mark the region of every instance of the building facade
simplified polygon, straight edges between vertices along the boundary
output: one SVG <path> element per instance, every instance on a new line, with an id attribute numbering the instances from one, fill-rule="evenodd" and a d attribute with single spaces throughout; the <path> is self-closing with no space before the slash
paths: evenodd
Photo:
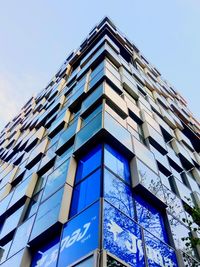
<path id="1" fill-rule="evenodd" d="M 162 77 L 158 70 L 149 63 L 136 46 L 129 41 L 115 26 L 107 16 L 94 28 L 76 51 L 70 54 L 64 63 L 45 89 L 27 102 L 16 117 L 4 127 L 0 135 L 0 266 L 5 267 L 15 266 L 28 267 L 72 267 L 155 266 L 167 267 L 184 266 L 199 266 L 200 247 L 191 246 L 185 238 L 192 236 L 198 237 L 199 233 L 194 230 L 199 222 L 193 215 L 194 207 L 200 207 L 200 125 L 189 110 L 183 97 L 166 81 Z M 192 222 L 192 232 L 187 220 Z"/>

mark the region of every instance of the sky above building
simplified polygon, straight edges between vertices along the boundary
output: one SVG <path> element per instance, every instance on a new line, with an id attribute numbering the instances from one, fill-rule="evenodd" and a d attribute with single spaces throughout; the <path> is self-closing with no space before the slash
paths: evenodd
<path id="1" fill-rule="evenodd" d="M 156 0 L 125 0 L 121 1 L 111 0 L 103 0 L 99 1 L 91 0 L 80 1 L 52 0 L 36 0 L 32 1 L 18 0 L 0 1 L 0 117 L 0 131 L 7 122 L 13 118 L 32 95 L 37 93 L 44 88 L 71 51 L 78 48 L 89 32 L 104 16 L 108 16 L 115 24 L 140 50 L 144 55 L 162 74 L 186 99 L 190 109 L 199 120 L 200 117 L 199 101 L 200 97 L 199 79 L 200 75 L 200 4 L 200 0 L 170 0 L 166 1 Z"/>

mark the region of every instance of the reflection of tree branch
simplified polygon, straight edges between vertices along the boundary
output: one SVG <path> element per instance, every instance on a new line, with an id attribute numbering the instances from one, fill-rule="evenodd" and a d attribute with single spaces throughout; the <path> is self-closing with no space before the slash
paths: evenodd
<path id="1" fill-rule="evenodd" d="M 200 208 L 192 205 L 190 207 L 186 205 L 185 204 L 185 208 L 191 216 L 191 218 L 184 218 L 182 219 L 184 223 L 186 223 L 190 231 L 190 234 L 187 236 L 182 237 L 182 241 L 186 242 L 185 243 L 187 253 L 188 252 L 192 251 L 191 250 L 196 252 L 198 246 L 199 248 L 200 244 L 200 240 L 198 236 L 200 233 Z M 192 202 L 190 198 L 186 198 L 189 203 L 193 203 Z M 195 263 L 191 266 L 197 267 L 195 266 L 200 266 Z"/>
<path id="2" fill-rule="evenodd" d="M 154 179 L 152 177 L 150 181 L 148 181 L 148 178 L 153 175 L 154 175 L 153 173 L 149 175 L 148 175 L 147 171 L 142 171 L 144 170 L 139 169 L 139 173 L 141 181 L 142 184 L 150 191 L 154 194 L 156 195 L 160 195 L 159 194 L 162 190 L 162 184 L 159 178 L 155 176 Z M 156 178 L 157 180 L 157 181 L 155 180 Z"/>

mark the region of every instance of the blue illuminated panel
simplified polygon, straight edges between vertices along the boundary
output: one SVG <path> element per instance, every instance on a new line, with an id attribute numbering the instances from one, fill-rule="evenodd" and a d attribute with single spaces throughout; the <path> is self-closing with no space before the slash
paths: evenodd
<path id="1" fill-rule="evenodd" d="M 105 165 L 110 169 L 116 174 L 127 182 L 130 183 L 130 173 L 129 164 L 128 160 L 114 149 L 108 145 L 106 143 L 105 148 L 105 156 L 104 154 L 105 160 Z"/>
<path id="2" fill-rule="evenodd" d="M 104 224 L 103 228 L 104 232 L 103 245 L 106 250 L 113 254 L 132 266 L 139 266 L 137 267 L 145 266 L 143 249 L 142 242 L 142 236 L 140 227 L 133 221 L 127 217 L 119 211 L 106 202 L 105 201 L 104 212 Z"/>
<path id="3" fill-rule="evenodd" d="M 95 204 L 67 223 L 64 229 L 61 244 L 59 259 L 58 263 L 58 267 L 65 267 L 99 247 L 98 246 L 98 240 L 99 236 L 98 232 L 99 226 L 99 203 L 95 203 Z"/>
<path id="4" fill-rule="evenodd" d="M 167 266 L 174 267 L 178 266 L 176 259 L 176 256 L 174 250 L 164 243 L 146 231 L 144 231 L 144 234 L 145 244 L 148 260 L 148 266 L 151 267 L 158 267 Z"/>
<path id="5" fill-rule="evenodd" d="M 95 201 L 100 197 L 100 181 L 101 169 L 99 168 L 98 170 L 93 173 L 83 181 L 76 186 L 75 187 L 73 191 L 73 195 L 70 214 L 71 217 L 78 213 L 85 208 L 91 204 Z M 95 191 L 94 189 L 95 187 Z"/>
<path id="6" fill-rule="evenodd" d="M 49 245 L 44 246 L 37 251 L 33 257 L 31 267 L 45 267 L 43 266 L 50 267 L 56 267 L 57 260 L 59 247 L 59 240 L 58 238 L 47 244 Z"/>
<path id="7" fill-rule="evenodd" d="M 101 158 L 102 152 L 101 145 L 99 145 L 91 151 L 79 161 L 77 169 L 76 178 L 76 183 L 88 175 L 94 170 L 101 165 Z"/>

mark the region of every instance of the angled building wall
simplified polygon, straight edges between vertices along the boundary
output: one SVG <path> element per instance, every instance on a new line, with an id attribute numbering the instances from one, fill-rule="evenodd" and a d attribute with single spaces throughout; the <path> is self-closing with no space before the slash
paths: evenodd
<path id="1" fill-rule="evenodd" d="M 192 221 L 194 227 L 198 227 L 197 222 L 192 216 L 194 206 L 200 207 L 200 125 L 188 108 L 185 99 L 164 79 L 156 68 L 149 63 L 136 46 L 123 35 L 108 18 L 105 18 L 92 30 L 76 52 L 71 53 L 44 90 L 27 102 L 16 117 L 1 131 L 0 138 L 0 266 L 30 267 L 102 266 L 199 266 L 200 247 L 188 246 L 183 238 L 193 235 L 198 236 L 198 232 L 190 232 L 187 221 Z"/>

